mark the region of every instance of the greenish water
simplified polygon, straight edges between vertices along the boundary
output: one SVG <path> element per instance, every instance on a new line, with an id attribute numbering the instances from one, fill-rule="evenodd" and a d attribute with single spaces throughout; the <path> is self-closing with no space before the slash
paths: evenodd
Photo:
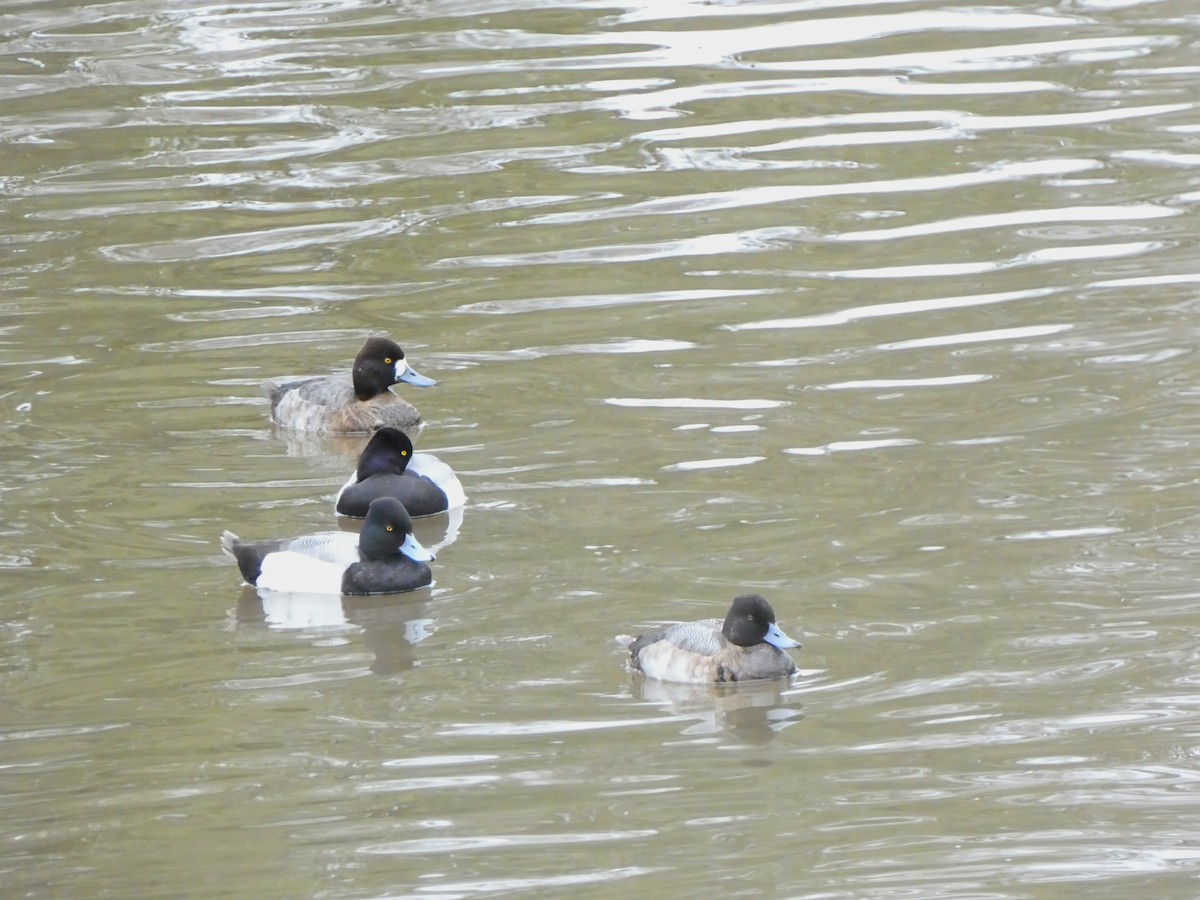
<path id="1" fill-rule="evenodd" d="M 811 898 L 1195 897 L 1200 803 L 1196 562 L 1196 119 L 1193 9 L 1181 1 L 956 7 L 927 2 L 630 5 L 334 2 L 201 4 L 18 2 L 0 10 L 0 280 L 1 501 L 0 877 L 12 897 L 767 896 Z M 337 528 L 331 501 L 361 446 L 359 439 L 305 439 L 272 430 L 258 383 L 266 377 L 336 371 L 374 331 L 392 334 L 437 388 L 406 392 L 429 422 L 418 443 L 455 467 L 470 499 L 460 521 L 421 521 L 417 536 L 439 548 L 433 589 L 387 600 L 258 599 L 217 547 L 222 528 L 261 538 Z M 745 590 L 765 593 L 801 649 L 795 682 L 721 690 L 642 683 L 627 672 L 612 636 L 664 621 L 715 616 Z"/>

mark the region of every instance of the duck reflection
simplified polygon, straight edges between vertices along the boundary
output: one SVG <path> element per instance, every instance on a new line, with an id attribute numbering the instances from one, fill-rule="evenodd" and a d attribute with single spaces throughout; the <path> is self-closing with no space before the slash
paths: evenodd
<path id="1" fill-rule="evenodd" d="M 376 655 L 369 669 L 376 674 L 385 675 L 411 668 L 415 665 L 415 647 L 431 634 L 433 621 L 428 615 L 429 587 L 399 595 L 349 596 L 289 592 L 259 591 L 246 584 L 239 599 L 235 617 L 240 624 L 264 623 L 272 629 L 339 632 L 355 628 L 361 629 L 364 644 Z"/>
<path id="2" fill-rule="evenodd" d="M 431 595 L 431 587 L 394 595 L 343 596 L 338 594 L 272 591 L 244 585 L 238 601 L 235 617 L 238 624 L 264 623 L 274 630 L 341 630 L 357 627 L 362 629 L 364 643 L 376 654 L 371 670 L 377 674 L 387 674 L 409 668 L 415 664 L 413 648 L 430 634 L 433 621 L 427 614 L 426 605 Z M 461 507 L 445 513 L 413 520 L 414 533 L 425 547 L 435 554 L 458 540 L 465 512 Z M 338 524 L 342 531 L 357 532 L 362 526 L 362 520 L 339 516 Z"/>
<path id="3" fill-rule="evenodd" d="M 348 620 L 362 629 L 364 645 L 375 654 L 370 669 L 375 675 L 389 675 L 412 668 L 416 663 L 415 646 L 430 635 L 433 621 L 427 614 L 428 589 L 417 593 L 425 595 L 418 599 L 406 597 L 401 604 L 382 602 L 396 598 L 374 597 L 346 597 L 343 601 Z"/>
<path id="4" fill-rule="evenodd" d="M 275 425 L 272 430 L 275 437 L 284 443 L 287 457 L 319 460 L 325 460 L 334 465 L 339 472 L 358 458 L 369 435 L 359 434 L 345 434 L 296 431 Z M 415 442 L 424 424 L 416 427 L 415 432 L 410 432 L 411 439 Z"/>
<path id="5" fill-rule="evenodd" d="M 697 720 L 682 731 L 682 735 L 695 736 L 728 732 L 749 743 L 762 744 L 770 742 L 779 732 L 804 718 L 799 697 L 789 696 L 790 680 L 784 679 L 726 684 L 694 684 L 659 681 L 633 673 L 631 677 L 631 692 L 635 698 L 664 705 L 675 715 L 693 717 Z"/>

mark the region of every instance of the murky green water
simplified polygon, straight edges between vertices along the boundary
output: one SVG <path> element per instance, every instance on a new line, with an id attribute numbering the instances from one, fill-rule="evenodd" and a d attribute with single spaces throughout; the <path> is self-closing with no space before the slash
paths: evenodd
<path id="1" fill-rule="evenodd" d="M 1200 867 L 1200 593 L 1195 588 L 1200 428 L 1195 204 L 1200 197 L 1194 8 L 1182 0 L 957 6 L 933 2 L 558 4 L 12 2 L 0 8 L 0 407 L 3 411 L 0 637 L 0 877 L 6 897 L 188 897 L 766 896 L 815 898 L 1195 898 Z M 430 422 L 418 445 L 455 466 L 471 499 L 459 522 L 422 521 L 418 536 L 439 549 L 433 590 L 380 601 L 259 601 L 216 545 L 222 528 L 261 538 L 336 528 L 331 502 L 362 442 L 300 439 L 270 429 L 261 379 L 342 369 L 370 332 L 390 332 L 438 388 L 407 392 Z M 656 622 L 718 615 L 743 590 L 765 593 L 802 649 L 796 682 L 717 691 L 640 683 L 627 673 L 612 636 Z"/>

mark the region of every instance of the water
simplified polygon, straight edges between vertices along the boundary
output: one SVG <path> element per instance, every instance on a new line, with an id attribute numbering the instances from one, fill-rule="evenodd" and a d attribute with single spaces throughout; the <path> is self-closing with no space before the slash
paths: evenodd
<path id="1" fill-rule="evenodd" d="M 0 404 L 3 409 L 1 876 L 8 896 L 669 896 L 1044 898 L 1068 896 L 1194 898 L 1200 865 L 1199 672 L 1194 572 L 1197 399 L 1195 11 L 1176 0 L 967 6 L 914 2 L 567 4 L 306 2 L 210 4 L 11 2 L 0 12 L 3 190 Z M 257 383 L 266 377 L 337 370 L 371 332 L 392 333 L 437 388 L 405 391 L 430 423 L 418 444 L 455 466 L 470 498 L 460 522 L 422 521 L 418 537 L 440 548 L 433 590 L 385 600 L 258 599 L 216 545 L 223 527 L 252 538 L 337 528 L 330 504 L 361 443 L 274 433 Z M 802 649 L 795 682 L 712 690 L 642 683 L 627 673 L 612 636 L 663 621 L 714 616 L 747 589 L 765 593 Z"/>

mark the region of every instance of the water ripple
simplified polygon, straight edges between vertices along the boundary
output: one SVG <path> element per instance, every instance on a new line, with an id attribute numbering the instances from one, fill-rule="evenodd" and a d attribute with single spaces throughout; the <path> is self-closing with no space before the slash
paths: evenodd
<path id="1" fill-rule="evenodd" d="M 844 194 L 862 195 L 913 192 L 937 192 L 981 185 L 1061 176 L 1095 170 L 1101 165 L 1093 159 L 1064 159 L 997 162 L 977 170 L 944 175 L 925 175 L 874 181 L 820 185 L 774 185 L 651 199 L 620 206 L 593 209 L 580 213 L 560 213 L 533 217 L 525 222 L 529 225 L 566 225 L 584 221 L 593 222 L 629 217 L 710 213 L 715 211 L 816 199 Z M 487 264 L 488 257 L 460 258 L 459 263 Z M 555 261 L 540 254 L 533 257 L 537 261 Z"/>
<path id="2" fill-rule="evenodd" d="M 866 319 L 935 312 L 1045 297 L 1057 292 L 1049 287 L 1024 290 L 965 295 L 895 302 L 848 308 L 830 313 L 778 319 L 772 319 L 722 326 L 728 331 L 792 329 L 796 328 L 816 328 L 848 324 Z"/>
<path id="3" fill-rule="evenodd" d="M 533 835 L 511 834 L 481 835 L 469 838 L 459 837 L 416 839 L 385 844 L 360 846 L 355 852 L 376 855 L 396 855 L 461 853 L 479 850 L 491 851 L 531 846 L 538 847 L 549 847 L 560 844 L 589 844 L 602 842 L 645 839 L 657 834 L 653 829 L 627 832 L 585 833 L 558 832 L 551 834 L 537 834 Z"/>
<path id="4" fill-rule="evenodd" d="M 8 703 L 0 868 L 13 895 L 161 895 L 164 883 L 264 895 L 446 897 L 533 893 L 991 899 L 1147 890 L 1170 900 L 1194 896 L 1200 665 L 1196 644 L 1196 284 L 1195 12 L 1186 0 L 969 5 L 851 0 L 580 2 L 320 0 L 227 5 L 23 1 L 0 11 L 0 138 L 5 141 L 2 369 L 8 453 L 0 464 L 7 517 L 0 662 Z M 268 426 L 259 380 L 334 369 L 372 331 L 389 331 L 443 367 L 442 387 L 418 402 L 480 501 L 463 518 L 417 524 L 422 536 L 444 534 L 435 590 L 409 601 L 260 597 L 216 556 L 214 537 L 240 506 L 270 535 L 330 517 L 327 496 L 363 441 L 299 438 Z M 624 623 L 717 609 L 742 590 L 762 590 L 807 632 L 798 679 L 748 690 L 657 684 L 628 674 L 608 638 Z"/>

